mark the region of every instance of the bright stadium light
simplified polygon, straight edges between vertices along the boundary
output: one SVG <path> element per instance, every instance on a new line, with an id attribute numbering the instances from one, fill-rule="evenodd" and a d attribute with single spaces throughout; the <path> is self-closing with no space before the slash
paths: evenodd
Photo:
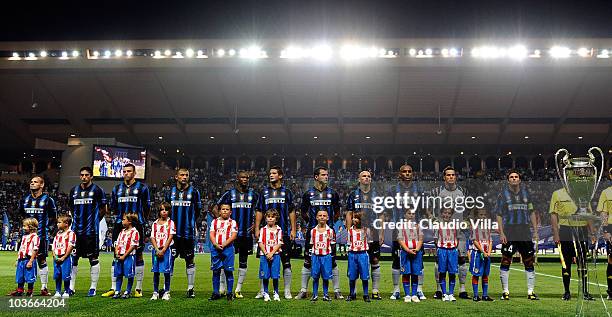
<path id="1" fill-rule="evenodd" d="M 231 49 L 228 51 L 228 55 L 230 56 L 234 56 L 236 55 L 236 51 L 235 49 Z"/>
<path id="2" fill-rule="evenodd" d="M 64 51 L 61 53 L 61 55 L 60 59 L 68 59 L 68 52 Z"/>
<path id="3" fill-rule="evenodd" d="M 127 50 L 126 52 L 126 56 L 128 57 L 132 57 L 133 55 L 133 51 L 131 50 Z"/>
<path id="4" fill-rule="evenodd" d="M 81 53 L 77 50 L 73 50 L 72 53 L 72 57 L 75 58 L 79 56 L 80 54 Z"/>
<path id="5" fill-rule="evenodd" d="M 309 53 L 300 47 L 294 46 L 289 46 L 281 51 L 280 58 L 287 59 L 299 59 L 307 56 L 308 54 Z"/>
<path id="6" fill-rule="evenodd" d="M 493 59 L 506 56 L 506 49 L 494 47 L 495 46 L 481 46 L 483 47 L 479 47 L 472 49 L 472 56 L 477 58 L 492 59 Z"/>
<path id="7" fill-rule="evenodd" d="M 459 50 L 455 48 L 451 48 L 449 51 L 449 53 L 451 57 L 455 57 L 459 56 Z"/>
<path id="8" fill-rule="evenodd" d="M 570 56 L 571 52 L 571 51 L 568 47 L 558 46 L 553 46 L 549 51 L 550 56 L 554 58 L 567 58 Z"/>
<path id="9" fill-rule="evenodd" d="M 166 49 L 164 52 L 164 55 L 168 57 L 172 55 L 172 51 L 170 49 Z"/>
<path id="10" fill-rule="evenodd" d="M 41 58 L 42 56 L 43 58 L 48 56 L 48 55 L 47 51 L 43 51 L 45 50 L 41 51 L 39 54 Z"/>
<path id="11" fill-rule="evenodd" d="M 119 49 L 115 51 L 114 55 L 117 57 L 121 57 L 123 54 L 122 50 L 119 50 Z"/>
<path id="12" fill-rule="evenodd" d="M 310 56 L 315 59 L 322 61 L 326 61 L 330 59 L 331 59 L 333 52 L 332 54 L 332 49 L 327 45 L 318 45 L 314 47 L 313 47 L 311 51 L 310 52 Z"/>
<path id="13" fill-rule="evenodd" d="M 417 50 L 413 48 L 411 48 L 411 50 L 410 48 L 408 52 L 409 54 L 409 55 L 413 57 L 416 56 L 417 52 Z"/>
<path id="14" fill-rule="evenodd" d="M 219 57 L 223 57 L 225 54 L 225 50 L 223 49 L 218 49 L 217 52 L 217 56 Z"/>
<path id="15" fill-rule="evenodd" d="M 96 50 L 96 51 L 93 52 L 93 56 L 94 58 L 98 58 L 100 56 L 100 52 Z"/>
<path id="16" fill-rule="evenodd" d="M 30 52 L 29 54 L 28 52 L 28 57 L 25 59 L 30 60 L 34 60 L 36 59 L 36 55 L 32 52 Z"/>
<path id="17" fill-rule="evenodd" d="M 104 53 L 104 57 L 106 58 L 110 58 L 111 56 L 111 52 L 110 50 L 106 50 Z"/>
<path id="18" fill-rule="evenodd" d="M 193 57 L 195 53 L 193 49 L 189 48 L 185 50 L 185 55 L 186 57 L 191 58 Z"/>
<path id="19" fill-rule="evenodd" d="M 535 49 L 532 54 L 527 55 L 531 58 L 540 58 L 541 56 L 541 50 L 537 49 Z"/>
<path id="20" fill-rule="evenodd" d="M 586 47 L 582 47 L 578 49 L 577 54 L 581 57 L 590 57 L 592 54 L 592 50 L 590 49 L 584 48 Z"/>
<path id="21" fill-rule="evenodd" d="M 207 56 L 205 55 L 203 50 L 198 50 L 196 54 L 197 54 L 196 57 L 199 58 L 207 58 Z"/>
<path id="22" fill-rule="evenodd" d="M 508 57 L 509 57 L 516 60 L 521 60 L 527 57 L 528 51 L 526 47 L 522 45 L 515 45 L 506 51 Z"/>
<path id="23" fill-rule="evenodd" d="M 254 45 L 246 48 L 241 48 L 240 51 L 239 55 L 241 58 L 252 59 L 256 59 L 265 58 L 267 57 L 267 53 L 260 48 L 259 46 Z"/>
<path id="24" fill-rule="evenodd" d="M 427 48 L 425 51 L 425 55 L 430 56 L 433 54 L 433 50 L 431 48 Z"/>
<path id="25" fill-rule="evenodd" d="M 153 59 L 154 58 L 162 58 L 161 53 L 159 50 L 156 50 L 154 53 Z"/>
<path id="26" fill-rule="evenodd" d="M 607 49 L 602 49 L 602 51 L 601 49 L 597 55 L 597 58 L 609 58 L 610 56 L 610 51 Z"/>

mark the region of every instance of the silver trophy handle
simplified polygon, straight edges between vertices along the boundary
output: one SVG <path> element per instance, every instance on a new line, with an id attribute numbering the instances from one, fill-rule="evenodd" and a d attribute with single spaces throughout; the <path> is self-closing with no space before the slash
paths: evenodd
<path id="1" fill-rule="evenodd" d="M 565 167 L 570 163 L 568 162 L 569 156 L 569 151 L 563 148 L 557 151 L 554 156 L 555 158 L 555 162 L 557 173 L 559 177 L 560 180 L 569 194 L 569 187 L 565 178 Z M 564 166 L 563 168 L 560 168 L 559 163 L 559 156 L 561 153 L 565 153 L 562 158 L 562 159 Z"/>
<path id="2" fill-rule="evenodd" d="M 598 147 L 591 147 L 588 151 L 589 158 L 593 164 L 595 163 L 595 159 L 596 159 L 592 152 L 594 151 L 598 152 L 601 159 L 601 167 L 599 171 L 599 175 L 593 189 L 591 199 L 592 200 L 595 194 L 596 189 L 597 189 L 603 175 L 604 171 L 605 158 L 602 150 Z"/>

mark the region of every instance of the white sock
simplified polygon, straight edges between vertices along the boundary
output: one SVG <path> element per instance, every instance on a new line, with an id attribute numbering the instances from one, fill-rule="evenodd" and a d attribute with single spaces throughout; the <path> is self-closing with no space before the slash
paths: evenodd
<path id="1" fill-rule="evenodd" d="M 440 291 L 441 293 L 441 285 L 440 287 L 439 277 L 438 264 L 436 261 L 434 264 L 434 274 L 437 287 L 437 291 Z"/>
<path id="2" fill-rule="evenodd" d="M 188 286 L 187 287 L 188 290 L 194 288 L 195 280 L 195 276 L 196 270 L 195 265 L 194 267 L 188 268 L 186 269 L 187 281 Z"/>
<path id="3" fill-rule="evenodd" d="M 372 277 L 372 292 L 374 293 L 378 293 L 379 291 L 379 286 L 381 277 L 380 266 L 375 266 L 377 267 L 372 267 L 371 273 Z"/>
<path id="4" fill-rule="evenodd" d="M 78 266 L 72 266 L 71 271 L 70 289 L 74 291 L 75 287 L 77 274 L 78 272 Z"/>
<path id="5" fill-rule="evenodd" d="M 508 293 L 509 293 L 508 286 L 509 275 L 509 271 L 504 270 L 500 269 L 500 278 L 502 286 L 503 292 Z"/>
<path id="6" fill-rule="evenodd" d="M 240 292 L 245 279 L 246 279 L 247 269 L 248 268 L 239 268 L 239 273 L 238 280 L 235 292 Z"/>
<path id="7" fill-rule="evenodd" d="M 97 289 L 97 284 L 99 279 L 100 269 L 100 265 L 99 263 L 95 265 L 90 267 L 90 276 L 91 280 L 90 289 Z M 76 270 L 75 272 L 75 278 L 76 276 Z M 77 267 L 72 267 L 75 268 Z M 72 285 L 71 288 L 72 290 Z"/>
<path id="8" fill-rule="evenodd" d="M 283 274 L 284 288 L 286 294 L 291 292 L 292 275 L 292 271 L 291 268 L 286 268 L 283 270 Z"/>
<path id="9" fill-rule="evenodd" d="M 399 269 L 392 269 L 392 276 L 393 284 L 394 288 L 393 293 L 397 293 L 400 292 L 400 287 L 399 285 L 401 274 Z"/>
<path id="10" fill-rule="evenodd" d="M 144 265 L 140 265 L 142 266 L 136 266 L 135 271 L 135 278 L 136 282 L 135 287 L 136 290 L 141 290 L 142 292 L 142 283 L 144 276 Z"/>
<path id="11" fill-rule="evenodd" d="M 111 287 L 110 289 L 114 291 L 116 291 L 115 287 L 116 285 L 116 278 L 114 274 L 114 265 L 111 265 L 111 280 L 112 282 Z"/>
<path id="12" fill-rule="evenodd" d="M 459 278 L 460 288 L 460 292 L 464 292 L 466 291 L 465 286 L 468 268 L 467 270 L 467 264 L 465 263 L 459 266 Z"/>
<path id="13" fill-rule="evenodd" d="M 220 281 L 220 288 L 219 290 L 221 294 L 227 292 L 226 278 L 225 275 L 224 270 L 221 270 Z"/>
<path id="14" fill-rule="evenodd" d="M 40 272 L 39 272 L 41 284 L 41 289 L 43 289 L 47 288 L 48 278 L 48 266 L 43 267 L 45 268 L 40 269 Z"/>
<path id="15" fill-rule="evenodd" d="M 332 269 L 332 282 L 334 290 L 334 292 L 340 292 L 340 287 L 339 270 L 337 266 L 336 267 Z"/>
<path id="16" fill-rule="evenodd" d="M 311 270 L 304 267 L 302 269 L 301 290 L 299 291 L 303 292 L 307 292 L 308 284 L 309 280 L 311 276 Z"/>
<path id="17" fill-rule="evenodd" d="M 418 276 L 418 285 L 417 290 L 418 292 L 422 292 L 423 288 L 424 278 L 424 274 L 422 274 Z"/>
<path id="18" fill-rule="evenodd" d="M 528 294 L 529 294 L 533 293 L 535 284 L 535 271 L 526 271 L 527 282 Z"/>

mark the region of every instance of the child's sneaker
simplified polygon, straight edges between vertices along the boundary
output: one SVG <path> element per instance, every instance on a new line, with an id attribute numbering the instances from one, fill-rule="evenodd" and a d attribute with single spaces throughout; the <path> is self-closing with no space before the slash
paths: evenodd
<path id="1" fill-rule="evenodd" d="M 322 300 L 327 302 L 331 302 L 333 300 L 328 296 L 330 295 L 324 295 L 322 299 Z"/>
<path id="2" fill-rule="evenodd" d="M 126 291 L 125 291 L 123 295 L 122 294 L 121 299 L 128 299 L 132 297 L 131 294 Z"/>
<path id="3" fill-rule="evenodd" d="M 56 293 L 52 296 L 55 298 L 61 298 L 62 296 L 62 294 L 58 292 L 54 292 Z"/>
<path id="4" fill-rule="evenodd" d="M 269 294 L 265 293 L 263 293 L 263 298 L 265 302 L 266 302 L 270 301 L 270 297 Z"/>
<path id="5" fill-rule="evenodd" d="M 401 296 L 399 292 L 394 292 L 390 297 L 391 300 L 397 300 L 401 298 Z"/>
<path id="6" fill-rule="evenodd" d="M 40 292 L 40 296 L 51 296 L 51 294 L 49 292 L 47 288 L 42 288 Z"/>
<path id="7" fill-rule="evenodd" d="M 366 294 L 367 295 L 363 295 L 364 302 L 368 302 L 367 303 L 371 302 L 370 297 L 370 296 Z"/>
<path id="8" fill-rule="evenodd" d="M 136 289 L 134 293 L 134 297 L 137 298 L 143 297 L 143 295 L 142 290 Z"/>
<path id="9" fill-rule="evenodd" d="M 33 297 L 33 290 L 27 290 L 26 294 L 24 295 L 27 297 Z"/>
<path id="10" fill-rule="evenodd" d="M 121 298 L 121 294 L 117 291 L 115 291 L 113 296 L 111 297 L 114 299 L 119 299 Z"/>
<path id="11" fill-rule="evenodd" d="M 420 301 L 425 300 L 427 299 L 423 292 L 421 291 L 417 291 L 417 295 Z"/>
<path id="12" fill-rule="evenodd" d="M 310 301 L 312 302 L 316 302 L 318 300 L 318 296 L 314 295 L 313 295 Z"/>
<path id="13" fill-rule="evenodd" d="M 157 292 L 153 292 L 152 297 L 149 299 L 153 301 L 155 300 L 158 300 L 159 298 L 159 293 Z"/>
<path id="14" fill-rule="evenodd" d="M 163 300 L 167 301 L 170 300 L 171 296 L 170 298 L 170 293 L 168 290 L 166 293 L 165 291 L 162 297 L 162 301 Z"/>
<path id="15" fill-rule="evenodd" d="M 276 301 L 280 301 L 280 297 L 278 293 L 274 292 L 273 296 L 273 300 Z"/>
<path id="16" fill-rule="evenodd" d="M 95 288 L 91 288 L 90 290 L 89 288 L 89 291 L 87 295 L 87 297 L 92 297 L 96 296 L 96 290 Z"/>
<path id="17" fill-rule="evenodd" d="M 23 296 L 23 289 L 17 289 L 8 294 L 10 296 L 16 297 L 21 296 Z"/>
<path id="18" fill-rule="evenodd" d="M 449 296 L 448 294 L 448 301 L 454 301 L 452 302 L 456 301 L 456 297 L 455 299 L 454 294 L 450 294 Z"/>
<path id="19" fill-rule="evenodd" d="M 494 299 L 488 296 L 483 296 L 482 299 L 482 301 L 490 301 L 490 302 L 494 301 Z"/>
<path id="20" fill-rule="evenodd" d="M 411 301 L 411 296 L 407 295 L 404 297 L 404 302 L 406 303 L 410 303 Z"/>
<path id="21" fill-rule="evenodd" d="M 290 290 L 288 288 L 286 291 L 285 289 L 284 295 L 285 299 L 291 299 L 293 298 Z"/>
<path id="22" fill-rule="evenodd" d="M 262 293 L 261 291 L 257 293 L 255 297 L 255 299 L 260 299 L 264 298 L 263 291 Z"/>
<path id="23" fill-rule="evenodd" d="M 445 301 L 449 301 L 449 296 L 447 294 L 443 294 L 442 299 L 443 303 Z"/>
<path id="24" fill-rule="evenodd" d="M 416 303 L 420 302 L 420 300 L 418 296 L 417 295 L 413 295 L 415 296 L 412 296 L 411 300 Z"/>

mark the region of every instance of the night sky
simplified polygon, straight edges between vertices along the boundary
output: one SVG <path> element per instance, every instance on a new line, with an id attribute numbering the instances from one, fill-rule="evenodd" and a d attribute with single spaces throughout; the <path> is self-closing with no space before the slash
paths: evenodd
<path id="1" fill-rule="evenodd" d="M 250 39 L 266 38 L 321 39 L 430 38 L 549 38 L 612 37 L 612 1 L 434 1 L 356 1 L 263 0 L 259 1 L 198 1 L 193 3 L 176 1 L 155 2 L 154 1 L 48 1 L 41 3 L 26 1 L 7 2 L 2 9 L 0 41 L 94 40 L 210 38 L 229 39 L 233 38 Z"/>

